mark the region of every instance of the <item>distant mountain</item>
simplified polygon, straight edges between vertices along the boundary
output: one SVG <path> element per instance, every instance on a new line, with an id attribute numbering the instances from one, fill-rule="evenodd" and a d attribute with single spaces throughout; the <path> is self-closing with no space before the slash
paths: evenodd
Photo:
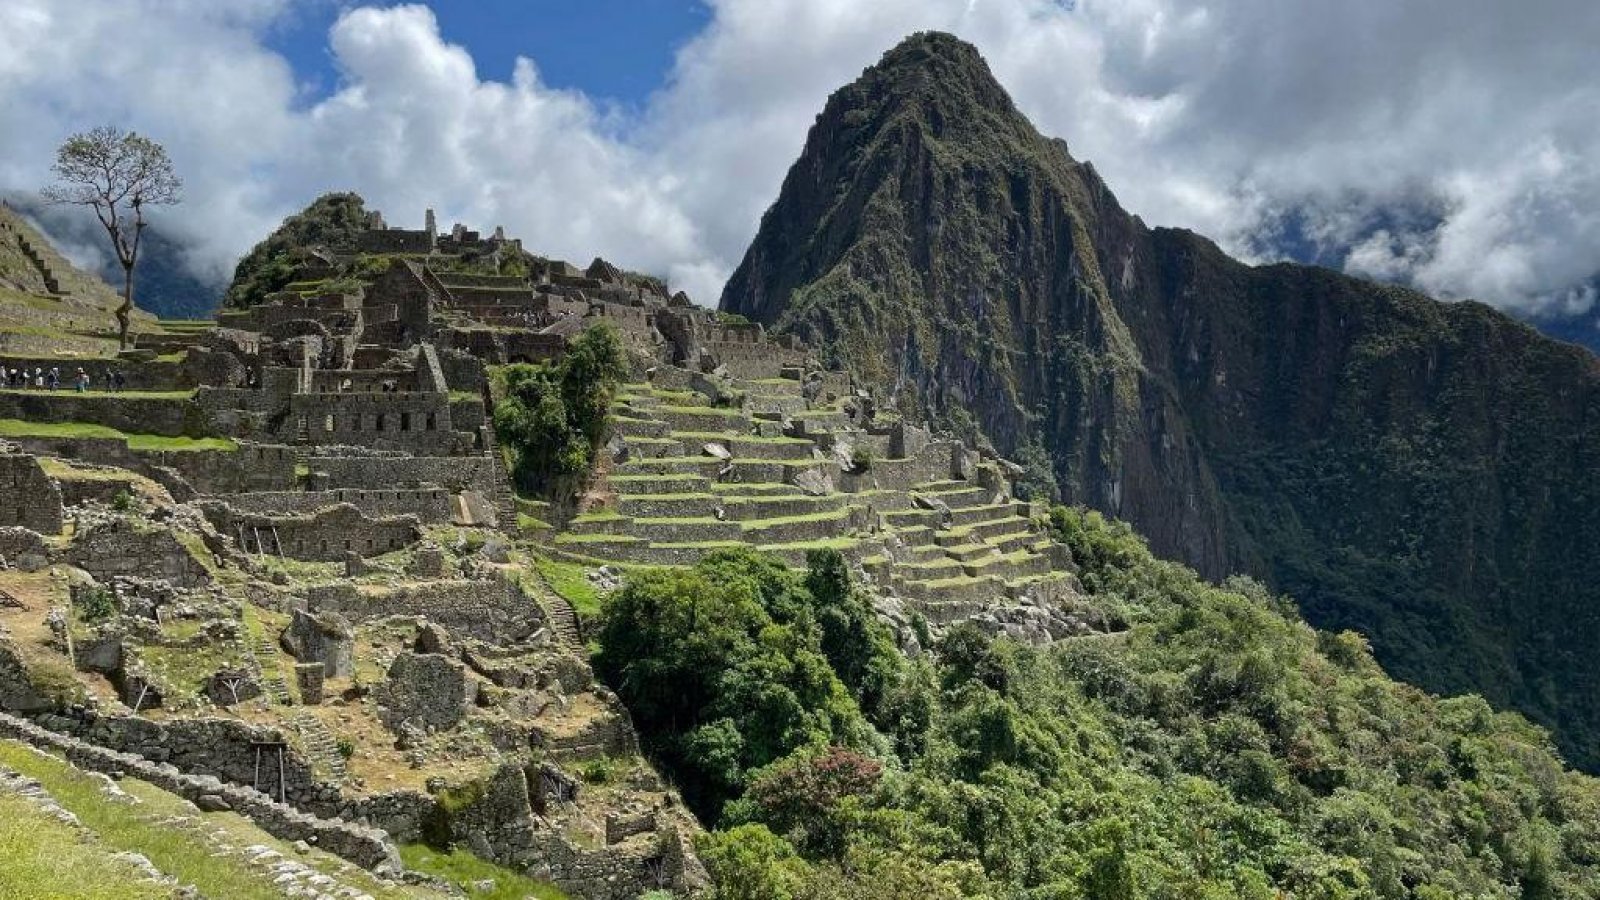
<path id="1" fill-rule="evenodd" d="M 208 281 L 194 274 L 185 258 L 186 246 L 162 230 L 158 223 L 147 228 L 142 239 L 135 280 L 135 305 L 161 319 L 202 319 L 212 317 L 221 304 L 225 283 Z M 123 282 L 123 272 L 111 252 L 109 240 L 100 224 L 86 211 L 45 205 L 33 197 L 13 195 L 6 199 L 17 210 L 38 224 L 60 251 L 78 261 L 82 267 L 94 271 L 120 293 Z"/>
<path id="2" fill-rule="evenodd" d="M 1123 210 L 1093 167 L 1032 128 L 972 47 L 946 34 L 913 36 L 830 98 L 721 300 L 721 309 L 798 334 L 867 378 L 903 409 L 982 436 L 1028 467 L 1033 486 L 1132 520 L 1160 553 L 1181 558 L 1210 576 L 1249 570 L 1299 598 L 1314 625 L 1365 632 L 1391 673 L 1438 692 L 1476 691 L 1547 724 L 1578 765 L 1600 767 L 1600 422 L 1600 360 L 1476 302 L 1440 303 L 1416 292 L 1298 264 L 1247 267 L 1191 231 L 1150 228 Z"/>

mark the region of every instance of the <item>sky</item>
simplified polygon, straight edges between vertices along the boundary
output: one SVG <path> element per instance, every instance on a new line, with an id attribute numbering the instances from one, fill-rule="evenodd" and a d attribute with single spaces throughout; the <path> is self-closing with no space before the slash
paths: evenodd
<path id="1" fill-rule="evenodd" d="M 186 244 L 194 270 L 220 280 L 249 246 L 324 190 L 357 190 L 393 224 L 420 227 L 423 208 L 483 230 L 502 224 L 534 251 L 585 262 L 593 256 L 664 276 L 702 303 L 714 303 L 827 97 L 910 32 L 946 29 L 976 44 L 1027 116 L 1100 170 L 1125 206 L 1151 224 L 1195 228 L 1251 262 L 1291 257 L 1415 285 L 1444 298 L 1474 297 L 1526 316 L 1590 313 L 1600 281 L 1600 86 L 1592 58 L 1600 40 L 1600 4 L 1589 0 L 1076 0 L 441 0 L 427 5 L 316 0 L 7 0 L 0 4 L 0 191 L 33 191 L 47 183 L 53 150 L 68 133 L 111 122 L 164 142 L 186 182 L 185 204 L 164 212 L 161 227 Z"/>

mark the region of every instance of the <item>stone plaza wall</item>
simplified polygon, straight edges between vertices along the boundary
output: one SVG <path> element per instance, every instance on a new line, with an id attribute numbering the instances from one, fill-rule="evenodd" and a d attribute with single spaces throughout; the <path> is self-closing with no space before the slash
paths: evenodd
<path id="1" fill-rule="evenodd" d="M 68 390 L 0 391 L 0 418 L 47 423 L 84 423 L 104 426 L 128 433 L 199 437 L 212 434 L 202 410 L 187 397 L 153 397 L 128 394 L 113 395 L 83 394 Z"/>
<path id="2" fill-rule="evenodd" d="M 53 367 L 60 369 L 62 390 L 71 390 L 71 380 L 80 364 L 91 377 L 93 390 L 105 390 L 110 387 L 106 374 L 113 370 L 122 374 L 125 390 L 146 391 L 173 391 L 193 388 L 195 384 L 184 362 L 169 360 L 139 361 L 120 359 L 64 360 L 58 357 L 40 356 L 0 355 L 0 366 L 9 370 L 21 368 L 28 372 L 40 367 L 46 371 Z"/>

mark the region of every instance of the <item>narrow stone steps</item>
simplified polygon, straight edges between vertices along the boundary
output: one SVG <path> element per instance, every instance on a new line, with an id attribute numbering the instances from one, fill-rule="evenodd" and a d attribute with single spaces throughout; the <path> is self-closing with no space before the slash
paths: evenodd
<path id="1" fill-rule="evenodd" d="M 253 641 L 249 648 L 261 680 L 263 690 L 276 704 L 285 706 L 292 705 L 293 701 L 286 682 L 282 677 L 277 664 L 277 649 L 269 638 L 264 635 Z"/>
<path id="2" fill-rule="evenodd" d="M 343 779 L 347 773 L 346 761 L 339 751 L 336 738 L 316 716 L 303 710 L 292 717 L 290 723 L 300 735 L 302 749 L 314 768 L 328 773 L 336 779 Z"/>

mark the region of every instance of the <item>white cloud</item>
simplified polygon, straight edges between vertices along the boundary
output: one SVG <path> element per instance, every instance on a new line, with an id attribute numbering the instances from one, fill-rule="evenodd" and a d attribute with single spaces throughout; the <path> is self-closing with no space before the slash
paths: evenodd
<path id="1" fill-rule="evenodd" d="M 286 63 L 262 43 L 273 23 L 294 12 L 289 0 L 9 0 L 0 16 L 0 188 L 34 188 L 46 180 L 50 150 L 65 132 L 113 120 L 164 139 L 188 180 L 188 200 L 175 223 L 217 273 L 281 218 L 323 190 L 355 188 L 398 223 L 418 221 L 423 207 L 483 228 L 503 223 L 532 247 L 583 262 L 592 254 L 668 275 L 703 302 L 713 302 L 829 94 L 912 30 L 948 29 L 974 42 L 1041 131 L 1066 138 L 1079 158 L 1091 158 L 1126 205 L 1152 223 L 1195 227 L 1248 257 L 1271 256 L 1286 224 L 1352 271 L 1410 281 L 1444 296 L 1474 296 L 1521 311 L 1569 311 L 1595 302 L 1589 283 L 1600 262 L 1600 86 L 1589 58 L 1600 41 L 1600 5 L 1584 0 L 1452 0 L 1317 2 L 1310 0 L 1080 0 L 712 0 L 710 24 L 680 51 L 671 78 L 636 120 L 540 80 L 535 60 L 520 61 L 510 82 L 485 80 L 424 7 L 356 8 L 343 13 L 327 39 L 343 79 L 328 98 L 307 105 Z"/>

